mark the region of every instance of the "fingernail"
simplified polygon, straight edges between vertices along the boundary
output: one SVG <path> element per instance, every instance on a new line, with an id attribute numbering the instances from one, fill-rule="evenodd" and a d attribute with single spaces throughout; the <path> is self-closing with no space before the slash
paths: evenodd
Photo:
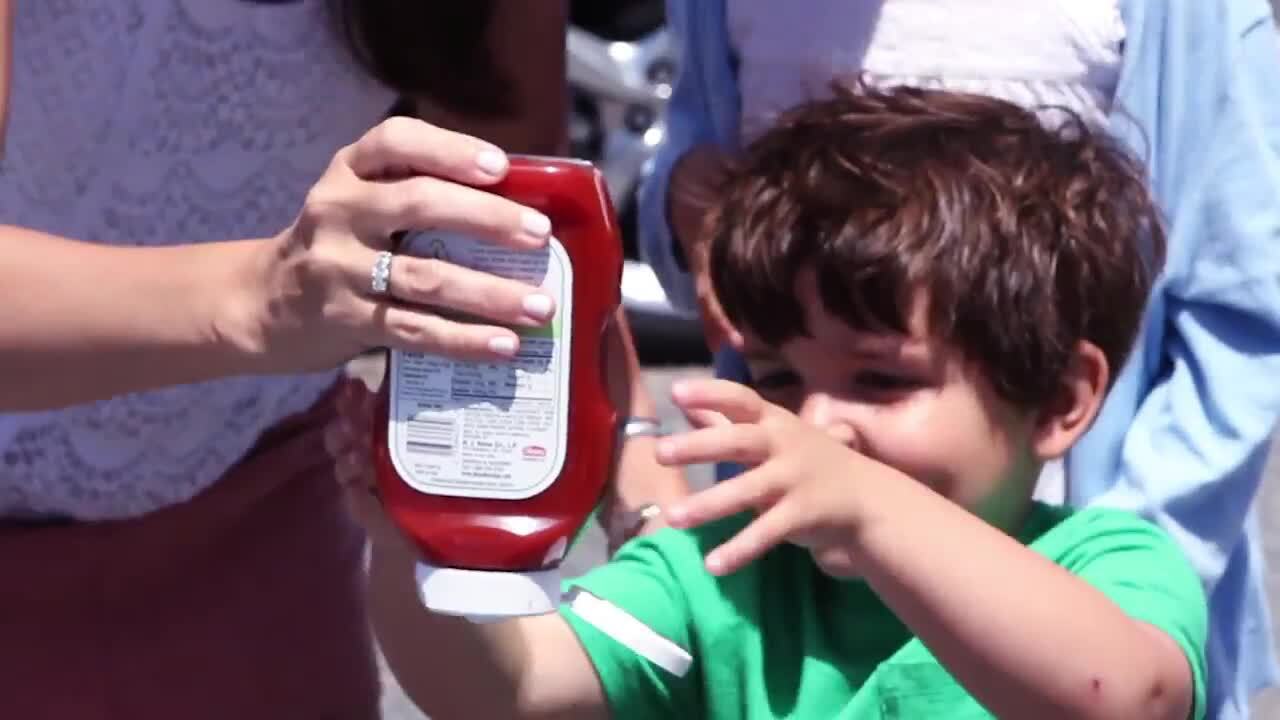
<path id="1" fill-rule="evenodd" d="M 674 399 L 679 400 L 686 396 L 688 391 L 688 384 L 684 381 L 678 381 L 673 383 L 670 390 L 671 394 Z"/>
<path id="2" fill-rule="evenodd" d="M 540 239 L 547 237 L 551 231 L 551 221 L 547 216 L 539 212 L 531 210 L 526 210 L 523 215 L 522 220 L 522 227 L 525 232 L 530 235 Z"/>
<path id="3" fill-rule="evenodd" d="M 554 313 L 554 303 L 552 299 L 546 295 L 534 293 L 526 296 L 522 302 L 522 307 L 526 314 L 538 320 L 546 320 Z"/>
<path id="4" fill-rule="evenodd" d="M 494 353 L 506 356 L 513 356 L 516 352 L 518 346 L 516 339 L 508 336 L 498 336 L 489 340 L 488 347 Z"/>
<path id="5" fill-rule="evenodd" d="M 725 566 L 725 561 L 720 554 L 714 552 L 707 556 L 705 562 L 706 567 L 709 572 L 714 575 L 718 575 L 723 573 Z"/>
<path id="6" fill-rule="evenodd" d="M 663 514 L 666 521 L 673 527 L 679 528 L 683 526 L 687 519 L 687 513 L 683 507 L 677 504 L 663 509 Z"/>
<path id="7" fill-rule="evenodd" d="M 674 454 L 674 446 L 669 440 L 663 440 L 658 442 L 655 448 L 655 456 L 659 462 L 664 463 L 670 462 Z"/>
<path id="8" fill-rule="evenodd" d="M 508 167 L 508 160 L 505 154 L 500 151 L 493 149 L 487 149 L 479 151 L 475 158 L 475 162 L 478 168 L 483 172 L 489 175 L 496 177 L 502 176 L 506 171 Z"/>

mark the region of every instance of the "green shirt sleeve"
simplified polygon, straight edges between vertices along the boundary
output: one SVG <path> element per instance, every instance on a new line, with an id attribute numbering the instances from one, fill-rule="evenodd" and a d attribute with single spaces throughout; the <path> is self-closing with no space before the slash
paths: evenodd
<path id="1" fill-rule="evenodd" d="M 685 532 L 667 530 L 629 542 L 611 561 L 568 583 L 569 588 L 576 586 L 619 607 L 660 635 L 692 653 L 692 619 L 679 577 L 679 567 L 686 567 L 691 560 L 701 569 L 701 555 L 694 540 Z M 700 671 L 696 654 L 688 674 L 680 678 L 655 665 L 585 621 L 566 606 L 561 611 L 596 667 L 614 719 L 700 717 Z"/>
<path id="2" fill-rule="evenodd" d="M 1175 641 L 1185 654 L 1194 684 L 1194 707 L 1192 717 L 1198 719 L 1205 717 L 1206 673 L 1205 655 L 1208 621 L 1207 603 L 1201 582 L 1190 564 L 1170 537 L 1157 527 L 1127 512 L 1104 509 L 1087 509 L 1079 512 L 1057 529 L 1070 530 L 1067 538 L 1053 538 L 1053 531 L 1040 540 L 1063 548 L 1057 562 L 1102 592 L 1131 617 L 1160 629 Z"/>

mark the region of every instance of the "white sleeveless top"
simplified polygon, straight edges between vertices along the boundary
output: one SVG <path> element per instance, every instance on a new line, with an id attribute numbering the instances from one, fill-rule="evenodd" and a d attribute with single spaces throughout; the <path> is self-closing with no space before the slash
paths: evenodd
<path id="1" fill-rule="evenodd" d="M 797 3 L 774 0 L 727 0 L 727 26 L 738 56 L 744 140 L 758 135 L 778 113 L 804 100 L 827 95 L 831 81 L 864 73 L 869 83 L 879 86 L 905 85 L 974 92 L 999 97 L 1026 106 L 1053 104 L 1070 107 L 1092 122 L 1101 123 L 1109 111 L 1119 76 L 1124 29 L 1117 0 L 803 0 Z"/>
<path id="2" fill-rule="evenodd" d="M 266 236 L 279 232 L 293 219 L 308 188 L 321 174 L 335 151 L 377 122 L 392 102 L 392 93 L 361 74 L 331 30 L 323 0 L 261 5 L 235 0 L 34 0 L 16 2 L 15 48 L 9 123 L 0 170 L 0 221 L 99 243 L 155 245 Z M 0 415 L 0 517 L 66 515 L 85 520 L 134 517 L 187 499 L 212 484 L 250 448 L 264 429 L 313 403 L 335 377 L 333 372 L 300 377 L 235 378 L 120 397 L 109 401 L 50 412 Z"/>

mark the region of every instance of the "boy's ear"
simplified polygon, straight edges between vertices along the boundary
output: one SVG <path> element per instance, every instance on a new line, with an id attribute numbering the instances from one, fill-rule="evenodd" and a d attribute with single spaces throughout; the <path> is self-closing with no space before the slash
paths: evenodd
<path id="1" fill-rule="evenodd" d="M 1061 457 L 1071 448 L 1091 425 L 1097 414 L 1107 391 L 1110 375 L 1108 362 L 1103 351 L 1091 342 L 1081 341 L 1077 346 L 1054 398 L 1039 414 L 1032 437 L 1032 450 L 1041 462 Z"/>

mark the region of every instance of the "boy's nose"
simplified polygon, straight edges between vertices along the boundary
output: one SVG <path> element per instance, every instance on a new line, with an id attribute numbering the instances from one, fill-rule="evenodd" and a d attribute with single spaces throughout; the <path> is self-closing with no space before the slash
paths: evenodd
<path id="1" fill-rule="evenodd" d="M 849 419 L 839 412 L 839 404 L 825 393 L 810 393 L 805 398 L 800 408 L 799 417 L 807 423 L 822 430 L 841 443 L 857 449 L 857 434 Z"/>
<path id="2" fill-rule="evenodd" d="M 827 394 L 819 392 L 811 392 L 806 394 L 798 412 L 799 417 L 806 422 L 817 427 L 824 427 L 831 417 L 831 399 Z"/>

